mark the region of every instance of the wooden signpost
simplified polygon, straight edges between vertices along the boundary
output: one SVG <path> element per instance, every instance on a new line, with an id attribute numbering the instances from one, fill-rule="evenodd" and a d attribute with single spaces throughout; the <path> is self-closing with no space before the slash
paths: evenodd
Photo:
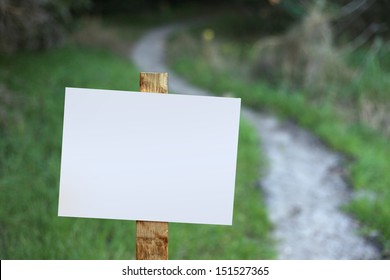
<path id="1" fill-rule="evenodd" d="M 168 222 L 163 222 L 137 221 L 136 224 L 136 260 L 168 260 Z M 140 92 L 147 92 L 167 94 L 168 92 L 168 73 L 152 73 L 140 72 Z"/>
<path id="2" fill-rule="evenodd" d="M 168 94 L 168 73 L 140 73 L 140 92 L 134 92 L 78 88 L 65 88 L 64 118 L 58 215 L 62 217 L 92 218 L 126 220 L 136 220 L 136 260 L 168 260 L 168 222 L 232 225 L 240 108 L 240 100 L 236 98 L 211 97 L 184 95 L 161 95 L 153 93 Z"/>

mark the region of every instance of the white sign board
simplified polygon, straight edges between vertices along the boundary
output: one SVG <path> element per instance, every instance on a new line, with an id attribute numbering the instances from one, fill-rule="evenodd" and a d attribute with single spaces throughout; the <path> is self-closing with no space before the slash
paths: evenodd
<path id="1" fill-rule="evenodd" d="M 238 140 L 240 109 L 240 99 L 229 98 L 131 92 L 124 91 L 66 88 L 62 148 L 59 206 L 58 216 L 112 219 L 217 224 L 232 225 L 232 220 Z"/>

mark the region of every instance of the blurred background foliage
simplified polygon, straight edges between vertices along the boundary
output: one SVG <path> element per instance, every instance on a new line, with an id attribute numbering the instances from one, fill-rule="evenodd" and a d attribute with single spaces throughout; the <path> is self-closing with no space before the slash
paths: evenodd
<path id="1" fill-rule="evenodd" d="M 0 23 L 0 51 L 7 52 L 11 52 L 23 49 L 44 49 L 52 47 L 61 42 L 70 23 L 76 13 L 85 9 L 90 8 L 92 3 L 88 0 L 61 0 L 57 1 L 37 0 L 0 0 L 0 14 L 1 18 Z"/>
<path id="2" fill-rule="evenodd" d="M 144 1 L 118 0 L 107 1 L 103 0 L 0 0 L 0 13 L 1 17 L 0 32 L 1 41 L 0 50 L 9 52 L 21 49 L 39 49 L 51 47 L 62 41 L 65 32 L 72 24 L 74 19 L 86 14 L 91 14 L 105 16 L 122 15 L 139 17 L 145 14 L 153 14 L 156 18 L 174 14 L 179 9 L 195 9 L 199 7 L 205 7 L 210 12 L 216 13 L 220 11 L 233 10 L 238 23 L 237 30 L 241 27 L 245 27 L 245 33 L 253 33 L 257 28 L 267 33 L 280 31 L 288 27 L 290 23 L 305 16 L 309 7 L 315 2 L 320 6 L 325 7 L 332 16 L 327 19 L 337 26 L 337 36 L 342 37 L 346 33 L 350 35 L 356 35 L 366 31 L 366 36 L 379 32 L 387 34 L 390 20 L 386 13 L 390 7 L 390 2 L 385 0 L 345 0 L 313 1 L 273 0 L 268 1 L 252 0 L 232 0 L 222 1 L 188 0 L 181 1 L 177 0 L 148 0 Z"/>

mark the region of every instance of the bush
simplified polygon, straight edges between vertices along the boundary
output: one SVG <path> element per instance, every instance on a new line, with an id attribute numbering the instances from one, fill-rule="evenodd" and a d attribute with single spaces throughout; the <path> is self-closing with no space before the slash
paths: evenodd
<path id="1" fill-rule="evenodd" d="M 72 12 L 88 6 L 90 0 L 83 0 L 79 1 L 73 0 L 64 0 L 60 1 L 50 0 L 0 0 L 0 14 L 2 21 L 0 25 L 0 52 L 13 52 L 22 49 L 44 49 L 52 47 L 61 42 L 65 34 L 66 26 L 71 20 Z"/>

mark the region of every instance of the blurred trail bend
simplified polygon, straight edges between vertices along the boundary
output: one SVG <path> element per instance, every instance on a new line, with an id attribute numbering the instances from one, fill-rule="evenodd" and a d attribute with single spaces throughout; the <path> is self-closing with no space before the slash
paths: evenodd
<path id="1" fill-rule="evenodd" d="M 352 219 L 340 210 L 341 206 L 347 202 L 351 194 L 338 171 L 341 157 L 330 151 L 325 147 L 313 136 L 306 131 L 291 124 L 282 123 L 273 116 L 255 112 L 242 107 L 242 115 L 251 122 L 253 126 L 257 130 L 262 143 L 262 148 L 267 158 L 269 167 L 266 175 L 258 179 L 265 194 L 267 208 L 271 221 L 275 225 L 274 236 L 278 243 L 278 259 L 376 259 L 380 257 L 378 250 L 364 239 L 358 235 L 358 223 Z M 132 50 L 131 57 L 141 71 L 150 72 L 169 72 L 169 92 L 193 95 L 213 95 L 213 93 L 198 88 L 188 83 L 176 75 L 170 72 L 165 62 L 165 41 L 171 33 L 189 26 L 181 23 L 163 26 L 153 29 L 142 37 Z"/>

